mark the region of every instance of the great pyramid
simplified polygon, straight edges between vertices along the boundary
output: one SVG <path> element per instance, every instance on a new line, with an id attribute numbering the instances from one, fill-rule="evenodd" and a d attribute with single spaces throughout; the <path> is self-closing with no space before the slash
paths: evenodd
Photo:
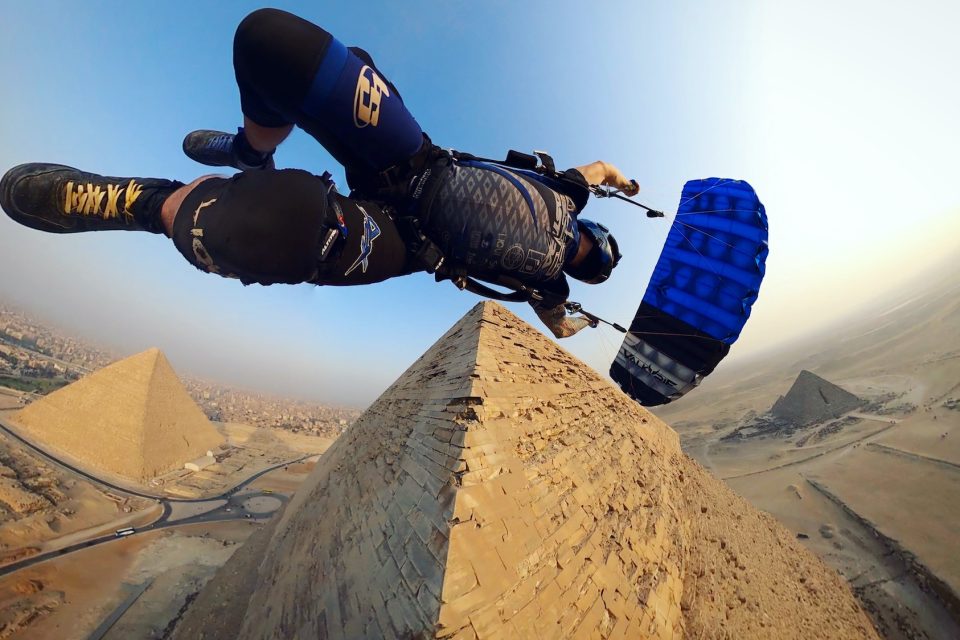
<path id="1" fill-rule="evenodd" d="M 153 348 L 112 364 L 34 402 L 12 416 L 13 423 L 28 436 L 53 452 L 65 454 L 86 468 L 119 475 L 140 482 L 178 468 L 222 444 L 224 440 L 187 392 L 160 350 Z"/>
<path id="2" fill-rule="evenodd" d="M 864 401 L 851 393 L 807 370 L 802 370 L 786 395 L 778 398 L 771 410 L 771 415 L 799 426 L 811 424 L 838 417 L 843 414 L 863 405 Z"/>
<path id="3" fill-rule="evenodd" d="M 676 433 L 605 380 L 498 304 L 479 303 L 419 359 L 335 442 L 280 517 L 236 553 L 199 595 L 176 629 L 176 639 L 357 638 L 750 638 L 876 638 L 872 626 L 839 576 L 801 547 L 771 516 L 758 512 L 682 453 Z"/>

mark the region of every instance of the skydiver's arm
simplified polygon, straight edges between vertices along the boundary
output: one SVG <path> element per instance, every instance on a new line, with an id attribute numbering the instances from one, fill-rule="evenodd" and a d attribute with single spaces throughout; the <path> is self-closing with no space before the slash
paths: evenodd
<path id="1" fill-rule="evenodd" d="M 556 338 L 560 339 L 572 336 L 584 328 L 592 325 L 591 321 L 582 316 L 568 316 L 564 305 L 560 304 L 554 307 L 544 307 L 535 302 L 531 301 L 531 305 L 538 316 L 551 331 Z"/>
<path id="2" fill-rule="evenodd" d="M 625 194 L 629 196 L 636 195 L 639 191 L 639 186 L 625 177 L 617 167 L 610 163 L 601 161 L 597 161 L 590 164 L 581 166 L 576 168 L 584 177 L 589 184 L 594 185 L 604 185 L 613 186 L 619 189 Z"/>

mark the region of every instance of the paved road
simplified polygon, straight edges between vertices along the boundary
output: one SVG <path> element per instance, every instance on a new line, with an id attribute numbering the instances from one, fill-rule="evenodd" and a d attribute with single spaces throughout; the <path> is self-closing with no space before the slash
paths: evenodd
<path id="1" fill-rule="evenodd" d="M 273 465 L 259 471 L 218 495 L 201 498 L 178 498 L 142 492 L 106 481 L 52 455 L 11 430 L 4 421 L 0 419 L 0 431 L 23 445 L 52 464 L 84 478 L 97 485 L 108 488 L 116 492 L 157 501 L 162 505 L 162 513 L 155 521 L 136 530 L 136 534 L 169 527 L 206 522 L 247 519 L 259 520 L 268 519 L 272 514 L 255 514 L 245 512 L 241 502 L 254 497 L 274 497 L 285 503 L 289 498 L 281 494 L 256 492 L 237 497 L 238 492 L 260 477 L 279 468 L 305 460 L 317 454 L 309 454 Z M 119 539 L 113 533 L 75 543 L 59 549 L 20 560 L 0 567 L 0 577 L 49 559 Z M 198 515 L 171 521 L 172 503 L 193 503 L 214 502 L 226 499 L 226 504 Z"/>
<path id="2" fill-rule="evenodd" d="M 19 435 L 9 427 L 7 422 L 0 418 L 0 431 L 19 442 L 33 451 L 41 457 L 62 468 L 79 475 L 98 485 L 103 486 L 115 491 L 147 499 L 170 502 L 204 502 L 217 499 L 225 499 L 262 475 L 280 467 L 300 462 L 318 454 L 312 453 L 265 468 L 229 489 L 218 495 L 199 498 L 180 498 L 170 497 L 160 494 L 145 493 L 132 488 L 117 485 L 93 475 L 56 457 Z"/>
<path id="3" fill-rule="evenodd" d="M 275 498 L 285 504 L 289 499 L 286 495 L 270 492 L 256 492 L 240 496 L 232 496 L 226 504 L 205 513 L 175 521 L 164 520 L 169 514 L 168 510 L 156 521 L 150 524 L 136 529 L 135 533 L 122 538 L 128 538 L 151 531 L 194 524 L 238 520 L 262 521 L 269 520 L 275 512 L 263 513 L 247 512 L 241 504 L 250 498 L 261 497 Z M 0 567 L 0 577 L 33 565 L 98 545 L 116 541 L 122 539 L 113 534 L 108 534 L 93 538 L 53 551 L 29 557 Z"/>

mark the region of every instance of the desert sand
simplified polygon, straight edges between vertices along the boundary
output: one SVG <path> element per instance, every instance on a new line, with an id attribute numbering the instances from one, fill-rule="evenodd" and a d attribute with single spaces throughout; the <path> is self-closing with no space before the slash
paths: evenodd
<path id="1" fill-rule="evenodd" d="M 46 550 L 56 543 L 73 535 L 103 527 L 109 528 L 114 523 L 137 518 L 154 505 L 152 501 L 112 492 L 67 472 L 38 456 L 32 451 L 0 433 L 0 564 Z"/>
<path id="2" fill-rule="evenodd" d="M 684 450 L 754 504 L 776 516 L 810 548 L 845 577 L 888 638 L 960 638 L 960 583 L 957 560 L 960 556 L 960 376 L 960 276 L 940 277 L 891 298 L 823 335 L 725 370 L 721 368 L 694 395 L 655 411 L 679 431 Z M 731 440 L 726 437 L 770 410 L 805 368 L 869 402 L 837 419 L 820 420 L 784 434 Z"/>

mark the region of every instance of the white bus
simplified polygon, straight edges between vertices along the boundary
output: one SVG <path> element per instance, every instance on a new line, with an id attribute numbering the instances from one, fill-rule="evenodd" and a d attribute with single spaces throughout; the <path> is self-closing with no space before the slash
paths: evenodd
<path id="1" fill-rule="evenodd" d="M 115 536 L 119 538 L 130 535 L 136 532 L 133 527 L 125 527 L 127 528 L 122 528 L 115 531 Z"/>

